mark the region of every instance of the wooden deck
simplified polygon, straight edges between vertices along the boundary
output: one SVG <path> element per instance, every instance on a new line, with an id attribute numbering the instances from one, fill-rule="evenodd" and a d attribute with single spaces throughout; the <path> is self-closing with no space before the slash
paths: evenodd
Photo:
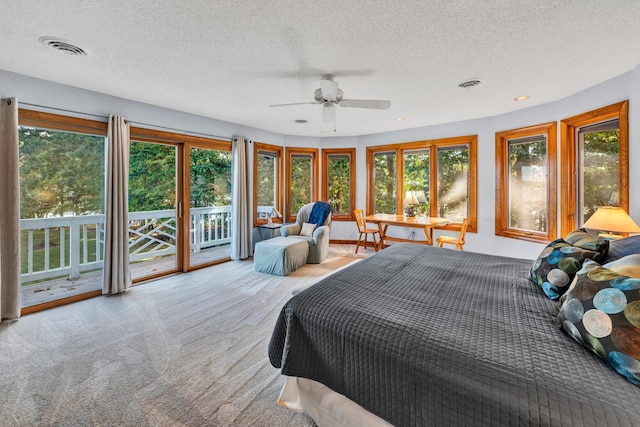
<path id="1" fill-rule="evenodd" d="M 21 289 L 21 307 L 27 307 L 74 296 L 102 289 L 102 270 L 82 273 L 78 279 L 71 279 L 64 277 L 34 284 L 23 285 Z M 176 262 L 175 255 L 156 259 L 136 262 L 131 264 L 131 271 L 133 279 L 175 270 Z M 205 249 L 200 252 L 191 254 L 191 265 L 194 266 L 229 257 L 229 244 Z"/>

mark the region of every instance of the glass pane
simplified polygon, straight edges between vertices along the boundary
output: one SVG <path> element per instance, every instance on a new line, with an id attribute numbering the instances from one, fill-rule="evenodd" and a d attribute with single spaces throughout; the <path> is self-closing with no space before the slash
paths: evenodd
<path id="1" fill-rule="evenodd" d="M 373 157 L 374 165 L 374 213 L 379 213 L 396 214 L 397 183 L 396 164 L 396 152 L 388 152 L 386 153 L 375 153 Z"/>
<path id="2" fill-rule="evenodd" d="M 419 151 L 412 151 L 404 152 L 404 184 L 403 195 L 405 202 L 407 199 L 407 193 L 411 192 L 414 201 L 418 203 L 414 205 L 414 213 L 429 216 L 430 212 L 429 187 L 430 169 L 430 150 L 421 150 Z"/>
<path id="3" fill-rule="evenodd" d="M 341 154 L 333 155 L 331 154 L 327 156 L 327 198 L 332 207 L 334 215 L 350 215 L 353 209 L 350 205 L 350 197 L 351 157 L 347 154 Z"/>
<path id="4" fill-rule="evenodd" d="M 456 222 L 462 222 L 463 219 L 468 216 L 468 180 L 469 158 L 469 149 L 466 147 L 438 148 L 437 168 L 438 172 L 437 192 L 438 196 L 437 205 L 437 216 L 448 218 Z"/>
<path id="5" fill-rule="evenodd" d="M 546 159 L 546 137 L 540 136 L 537 141 L 531 141 L 528 137 L 526 142 L 516 140 L 508 141 L 508 171 L 509 175 L 508 186 L 508 208 L 509 228 L 534 232 L 547 232 L 547 182 Z"/>
<path id="6" fill-rule="evenodd" d="M 589 219 L 599 206 L 619 205 L 620 193 L 620 158 L 619 129 L 612 130 L 581 133 L 580 138 L 582 158 L 582 172 L 581 177 L 582 181 L 580 199 L 581 225 Z"/>
<path id="7" fill-rule="evenodd" d="M 231 171 L 232 156 L 230 152 L 198 148 L 191 148 L 190 156 L 190 266 L 197 265 L 229 257 L 230 253 L 231 221 L 231 184 L 232 180 Z"/>
<path id="8" fill-rule="evenodd" d="M 313 158 L 309 155 L 292 155 L 290 159 L 291 186 L 290 193 L 291 200 L 290 201 L 291 214 L 293 215 L 297 214 L 300 208 L 304 205 L 311 202 L 312 192 L 312 164 Z"/>
<path id="9" fill-rule="evenodd" d="M 177 148 L 169 145 L 131 141 L 130 146 L 129 173 L 129 252 L 132 276 L 134 279 L 176 270 L 176 249 L 177 237 L 176 214 L 176 170 Z"/>
<path id="10" fill-rule="evenodd" d="M 258 219 L 271 217 L 273 208 L 276 208 L 277 202 L 277 158 L 275 154 L 266 152 L 258 152 L 257 159 L 257 204 L 258 202 L 257 213 Z"/>
<path id="11" fill-rule="evenodd" d="M 22 306 L 26 307 L 101 289 L 104 245 L 104 159 L 105 137 L 61 131 L 19 127 L 20 191 L 20 231 Z"/>

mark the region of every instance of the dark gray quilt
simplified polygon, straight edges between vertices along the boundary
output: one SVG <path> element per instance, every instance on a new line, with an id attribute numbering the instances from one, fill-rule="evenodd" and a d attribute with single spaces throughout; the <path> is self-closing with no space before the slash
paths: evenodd
<path id="1" fill-rule="evenodd" d="M 640 426 L 640 390 L 562 332 L 555 325 L 556 303 L 546 298 L 538 287 L 527 279 L 532 261 L 408 244 L 396 244 L 325 279 L 290 299 L 282 310 L 269 344 L 269 361 L 285 375 L 309 378 L 322 383 L 396 426 L 451 425 L 513 425 Z"/>

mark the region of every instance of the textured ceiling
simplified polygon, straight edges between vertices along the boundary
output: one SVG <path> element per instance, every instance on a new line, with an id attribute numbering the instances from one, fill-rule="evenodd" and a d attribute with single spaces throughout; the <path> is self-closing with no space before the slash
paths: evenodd
<path id="1" fill-rule="evenodd" d="M 3 23 L 0 27 L 0 69 L 10 71 L 164 107 L 290 135 L 324 136 L 361 135 L 490 116 L 553 101 L 633 69 L 640 61 L 640 5 L 637 0 L 486 0 L 390 1 L 386 0 L 246 1 L 173 1 L 3 0 L 0 7 Z M 337 107 L 336 129 L 322 122 L 322 106 L 314 105 L 268 108 L 270 104 L 311 101 L 324 73 L 334 73 L 346 98 L 389 99 L 392 105 L 387 111 Z M 43 35 L 64 38 L 87 51 L 87 56 L 64 55 L 38 42 Z M 483 84 L 472 89 L 459 89 L 457 84 L 471 78 L 479 78 Z M 529 101 L 514 102 L 515 96 L 530 95 Z M 306 119 L 308 123 L 296 124 L 295 119 Z"/>

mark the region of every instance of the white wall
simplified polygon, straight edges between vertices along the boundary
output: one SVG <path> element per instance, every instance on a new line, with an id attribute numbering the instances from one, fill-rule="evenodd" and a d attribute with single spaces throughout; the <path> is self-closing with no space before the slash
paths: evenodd
<path id="1" fill-rule="evenodd" d="M 495 132 L 563 119 L 626 99 L 630 100 L 629 114 L 630 160 L 630 215 L 640 224 L 640 161 L 640 140 L 640 65 L 634 70 L 558 101 L 493 117 L 356 137 L 314 138 L 282 135 L 258 129 L 123 99 L 0 70 L 0 93 L 6 97 L 18 97 L 19 102 L 39 105 L 77 112 L 65 114 L 95 119 L 94 115 L 106 117 L 110 114 L 123 115 L 133 122 L 228 138 L 238 134 L 255 141 L 284 146 L 328 148 L 357 147 L 357 206 L 364 207 L 366 203 L 366 146 L 435 139 L 474 134 L 478 136 L 478 233 L 468 233 L 465 249 L 525 258 L 536 258 L 543 245 L 535 243 L 494 236 L 495 185 L 494 146 Z M 332 228 L 331 239 L 354 240 L 357 236 L 355 223 L 335 221 Z"/>

